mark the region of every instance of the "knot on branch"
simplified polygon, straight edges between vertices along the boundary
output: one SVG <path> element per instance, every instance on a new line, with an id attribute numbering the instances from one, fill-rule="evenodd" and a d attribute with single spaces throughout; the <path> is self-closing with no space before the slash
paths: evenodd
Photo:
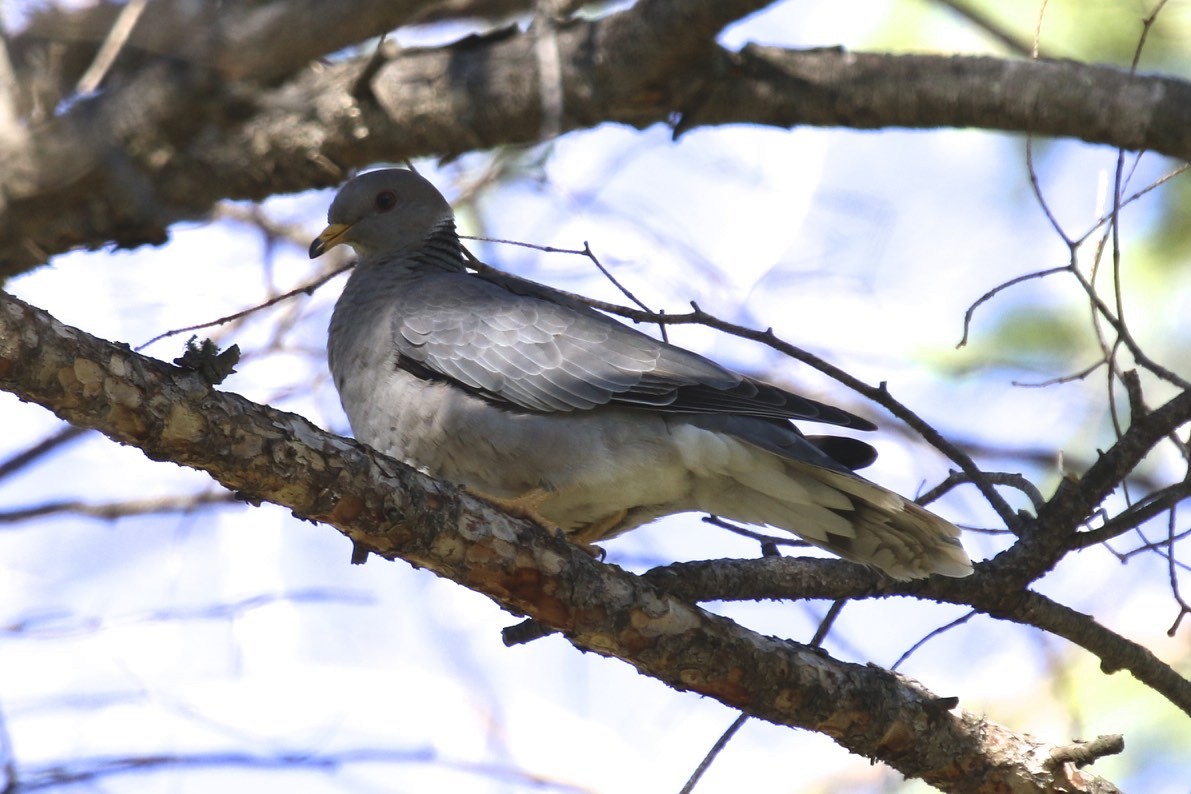
<path id="1" fill-rule="evenodd" d="M 1051 751 L 1050 758 L 1046 765 L 1049 769 L 1053 769 L 1064 763 L 1072 763 L 1077 767 L 1081 768 L 1092 763 L 1100 758 L 1121 753 L 1124 749 L 1124 740 L 1122 735 L 1114 734 L 1101 736 L 1089 741 L 1078 741 L 1070 745 L 1058 746 Z"/>

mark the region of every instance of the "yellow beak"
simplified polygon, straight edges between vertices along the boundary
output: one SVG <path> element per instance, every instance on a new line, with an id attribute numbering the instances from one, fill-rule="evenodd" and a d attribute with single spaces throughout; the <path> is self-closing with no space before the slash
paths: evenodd
<path id="1" fill-rule="evenodd" d="M 333 223 L 327 226 L 315 239 L 311 244 L 308 252 L 310 258 L 315 258 L 344 242 L 343 238 L 352 226 L 348 224 Z"/>

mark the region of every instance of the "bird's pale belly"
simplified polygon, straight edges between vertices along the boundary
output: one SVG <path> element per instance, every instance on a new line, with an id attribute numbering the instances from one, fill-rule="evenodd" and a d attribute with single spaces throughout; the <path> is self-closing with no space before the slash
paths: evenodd
<path id="1" fill-rule="evenodd" d="M 498 410 L 490 403 L 447 384 L 419 379 L 397 370 L 377 392 L 364 399 L 345 400 L 356 439 L 431 475 L 466 487 L 476 493 L 507 502 L 533 497 L 538 519 L 572 533 L 597 525 L 601 538 L 624 531 L 675 510 L 690 509 L 691 475 L 680 463 L 664 418 L 654 413 L 613 408 L 591 412 L 541 414 Z"/>

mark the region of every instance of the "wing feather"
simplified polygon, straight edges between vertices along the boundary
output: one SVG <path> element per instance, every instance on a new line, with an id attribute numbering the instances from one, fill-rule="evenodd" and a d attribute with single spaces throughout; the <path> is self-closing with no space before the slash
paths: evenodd
<path id="1" fill-rule="evenodd" d="M 450 380 L 498 404 L 514 409 L 545 412 L 584 410 L 607 404 L 623 404 L 677 413 L 728 414 L 774 418 L 800 418 L 871 430 L 872 424 L 849 413 L 739 375 L 703 357 L 651 337 L 602 314 L 568 300 L 550 301 L 548 287 L 526 294 L 468 274 L 443 272 L 424 276 L 403 293 L 395 308 L 393 335 L 401 359 L 422 372 Z"/>

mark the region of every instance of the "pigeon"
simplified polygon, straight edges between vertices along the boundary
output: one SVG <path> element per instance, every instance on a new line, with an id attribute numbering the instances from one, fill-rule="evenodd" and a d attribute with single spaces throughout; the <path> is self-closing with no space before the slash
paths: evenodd
<path id="1" fill-rule="evenodd" d="M 692 511 L 789 532 L 810 544 L 903 581 L 937 574 L 962 578 L 974 570 L 953 524 L 855 473 L 876 457 L 870 444 L 846 436 L 804 436 L 791 419 L 870 431 L 876 426 L 859 416 L 732 371 L 700 355 L 645 334 L 563 292 L 488 268 L 470 268 L 449 203 L 429 181 L 411 170 L 394 168 L 367 172 L 346 181 L 330 205 L 327 226 L 309 246 L 312 259 L 343 243 L 353 248 L 358 259 L 333 312 L 328 335 L 328 364 L 356 440 L 428 474 L 458 485 L 510 513 L 530 519 L 587 547 L 667 515 Z"/>

